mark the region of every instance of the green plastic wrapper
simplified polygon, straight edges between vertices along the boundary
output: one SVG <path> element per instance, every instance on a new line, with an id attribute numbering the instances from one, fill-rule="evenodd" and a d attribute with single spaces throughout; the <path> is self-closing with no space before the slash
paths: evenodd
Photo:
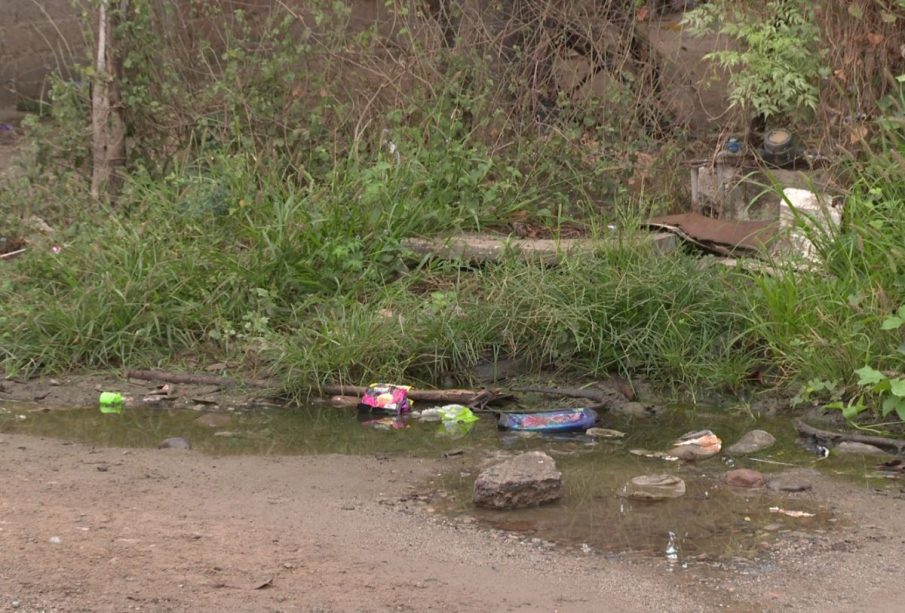
<path id="1" fill-rule="evenodd" d="M 110 414 L 117 414 L 122 413 L 123 407 L 123 398 L 120 393 L 112 392 L 104 392 L 100 394 L 99 401 L 101 413 Z"/>

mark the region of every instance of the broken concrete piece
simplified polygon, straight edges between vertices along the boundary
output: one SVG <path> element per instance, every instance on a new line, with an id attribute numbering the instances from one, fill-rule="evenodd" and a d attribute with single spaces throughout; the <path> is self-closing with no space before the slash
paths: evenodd
<path id="1" fill-rule="evenodd" d="M 680 497 L 686 493 L 686 484 L 681 478 L 671 475 L 659 474 L 661 475 L 646 475 L 633 478 L 624 488 L 625 493 L 628 497 L 639 500 L 656 501 Z"/>
<path id="2" fill-rule="evenodd" d="M 410 238 L 403 240 L 402 245 L 416 254 L 447 260 L 460 260 L 472 263 L 479 263 L 500 261 L 510 253 L 526 261 L 537 261 L 554 264 L 564 257 L 575 255 L 587 255 L 604 248 L 618 245 L 616 241 L 600 239 L 528 239 L 487 235 L 463 234 L 443 239 Z M 667 252 L 674 250 L 677 244 L 675 237 L 668 233 L 655 233 L 648 236 L 639 236 L 638 240 L 650 245 L 658 251 Z"/>

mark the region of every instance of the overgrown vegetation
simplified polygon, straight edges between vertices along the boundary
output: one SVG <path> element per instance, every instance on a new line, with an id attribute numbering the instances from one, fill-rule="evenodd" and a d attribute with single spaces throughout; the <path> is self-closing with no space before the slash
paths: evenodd
<path id="1" fill-rule="evenodd" d="M 639 217 L 674 206 L 685 177 L 672 170 L 682 141 L 658 97 L 656 66 L 639 47 L 632 15 L 615 3 L 521 2 L 476 13 L 471 3 L 442 4 L 433 14 L 414 2 L 387 2 L 385 18 L 360 26 L 344 4 L 308 3 L 305 15 L 278 1 L 266 12 L 234 10 L 226 3 L 190 4 L 135 0 L 118 36 L 123 43 L 123 99 L 129 124 L 130 167 L 115 205 L 99 210 L 86 191 L 88 91 L 84 84 L 56 81 L 47 117 L 30 120 L 29 168 L 20 180 L 3 187 L 6 217 L 0 219 L 0 234 L 11 234 L 37 214 L 57 228 L 53 235 L 33 239 L 27 256 L 5 264 L 0 287 L 0 360 L 8 374 L 159 365 L 194 367 L 226 359 L 235 370 L 275 375 L 293 393 L 329 381 L 360 382 L 394 378 L 431 384 L 468 380 L 471 367 L 496 358 L 521 357 L 528 371 L 546 370 L 597 378 L 611 372 L 648 378 L 685 395 L 737 392 L 747 385 L 806 386 L 803 400 L 862 397 L 864 407 L 885 411 L 884 389 L 862 396 L 855 370 L 902 373 L 902 330 L 883 325 L 905 301 L 905 114 L 901 82 L 888 80 L 862 144 L 870 151 L 851 156 L 844 172 L 851 186 L 843 231 L 815 237 L 823 265 L 805 274 L 777 261 L 774 276 L 710 266 L 694 253 L 659 254 L 634 235 Z M 568 258 L 556 268 L 513 258 L 482 266 L 421 260 L 404 251 L 403 238 L 482 229 L 559 236 L 574 229 L 612 241 L 593 256 Z M 579 84 L 557 81 L 561 63 L 578 53 L 590 61 L 592 75 Z M 748 42 L 767 26 L 747 15 L 736 27 Z M 804 88 L 784 112 L 818 105 L 810 89 Z M 769 2 L 763 20 L 782 12 L 806 3 Z M 746 92 L 755 109 L 766 111 L 752 89 Z M 779 89 L 764 94 L 778 104 Z"/>

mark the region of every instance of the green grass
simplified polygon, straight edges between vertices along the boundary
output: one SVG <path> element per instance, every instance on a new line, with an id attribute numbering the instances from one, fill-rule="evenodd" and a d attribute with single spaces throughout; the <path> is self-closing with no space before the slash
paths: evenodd
<path id="1" fill-rule="evenodd" d="M 273 375 L 293 394 L 327 382 L 367 383 L 379 379 L 431 384 L 469 381 L 473 366 L 495 358 L 520 357 L 529 373 L 552 371 L 574 377 L 639 376 L 690 397 L 740 392 L 755 376 L 769 384 L 798 386 L 815 379 L 854 391 L 858 367 L 903 370 L 903 331 L 882 329 L 883 320 L 905 302 L 905 142 L 902 104 L 892 104 L 874 139 L 875 150 L 850 163 L 844 229 L 814 237 L 825 262 L 812 272 L 797 272 L 790 262 L 773 262 L 780 274 L 768 275 L 705 265 L 696 253 L 661 254 L 634 240 L 638 218 L 661 206 L 675 206 L 679 140 L 653 144 L 624 100 L 601 100 L 580 124 L 568 119 L 539 130 L 533 117 L 494 107 L 497 83 L 476 79 L 484 67 L 482 58 L 446 58 L 456 70 L 440 87 L 414 88 L 399 109 L 375 98 L 359 109 L 341 91 L 343 84 L 327 62 L 302 86 L 289 71 L 306 51 L 276 29 L 265 39 L 277 45 L 261 56 L 243 43 L 224 54 L 226 65 L 200 81 L 163 70 L 155 80 L 157 41 L 149 32 L 133 40 L 136 59 L 124 92 L 129 114 L 131 166 L 115 206 L 102 209 L 86 195 L 86 90 L 58 80 L 45 120 L 30 120 L 31 156 L 23 179 L 0 188 L 0 235 L 34 234 L 21 228 L 22 219 L 39 214 L 59 229 L 54 236 L 34 240 L 24 257 L 2 264 L 0 283 L 0 364 L 7 374 L 150 366 L 180 368 L 227 360 L 239 371 Z M 557 231 L 577 220 L 595 237 L 613 237 L 608 224 L 619 224 L 618 240 L 593 255 L 571 257 L 554 267 L 511 259 L 480 267 L 419 260 L 401 248 L 403 238 L 499 228 L 515 220 Z M 631 195 L 625 185 L 631 176 L 655 191 Z M 659 152 L 648 167 L 639 162 L 650 150 Z M 387 149 L 391 138 L 400 156 Z"/>
<path id="2" fill-rule="evenodd" d="M 549 367 L 570 376 L 597 377 L 614 372 L 651 379 L 686 395 L 738 392 L 755 370 L 775 384 L 794 385 L 816 378 L 852 385 L 854 370 L 867 364 L 891 369 L 902 368 L 901 332 L 880 330 L 882 320 L 905 300 L 903 187 L 871 177 L 869 166 L 848 201 L 845 232 L 818 241 L 827 259 L 826 269 L 765 276 L 705 265 L 691 252 L 663 255 L 633 240 L 621 240 L 591 256 L 574 257 L 553 268 L 514 259 L 478 268 L 413 259 L 399 245 L 406 236 L 439 234 L 497 223 L 513 210 L 536 210 L 530 185 L 505 183 L 509 206 L 502 210 L 482 204 L 470 209 L 441 194 L 468 192 L 462 185 L 425 188 L 430 168 L 396 169 L 381 163 L 337 168 L 331 184 L 297 185 L 246 156 L 234 152 L 177 169 L 162 181 L 137 172 L 130 178 L 116 208 L 80 216 L 60 240 L 64 251 L 54 255 L 49 242 L 34 245 L 27 256 L 4 266 L 10 273 L 0 285 L 0 358 L 7 373 L 57 372 L 83 368 L 134 367 L 226 359 L 244 369 L 272 373 L 294 394 L 331 380 L 358 383 L 387 378 L 435 384 L 450 380 L 468 382 L 470 369 L 483 361 L 512 356 L 524 359 L 529 372 Z M 473 198 L 498 179 L 487 175 L 473 184 Z M 625 208 L 612 212 L 630 226 L 632 217 Z"/>

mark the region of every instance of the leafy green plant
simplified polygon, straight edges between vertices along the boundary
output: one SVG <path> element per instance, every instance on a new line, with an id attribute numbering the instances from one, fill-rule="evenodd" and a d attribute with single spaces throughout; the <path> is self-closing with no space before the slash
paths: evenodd
<path id="1" fill-rule="evenodd" d="M 905 374 L 899 374 L 881 371 L 869 366 L 865 366 L 855 371 L 859 378 L 857 383 L 863 390 L 879 399 L 881 415 L 885 417 L 895 412 L 901 421 L 905 421 Z M 899 308 L 895 314 L 886 318 L 883 322 L 881 328 L 885 331 L 893 331 L 905 326 L 905 304 Z M 852 418 L 865 409 L 864 403 L 859 399 L 843 408 L 843 415 L 848 418 Z M 905 355 L 905 342 L 896 349 L 899 353 Z"/>
<path id="2" fill-rule="evenodd" d="M 822 64 L 819 44 L 820 32 L 814 20 L 815 4 L 806 0 L 771 0 L 764 3 L 725 1 L 706 3 L 687 13 L 685 19 L 692 33 L 701 35 L 715 30 L 729 37 L 734 43 L 734 47 L 709 53 L 706 57 L 729 70 L 730 101 L 746 111 L 768 117 L 816 110 L 818 97 L 818 79 L 828 73 L 828 69 Z"/>

